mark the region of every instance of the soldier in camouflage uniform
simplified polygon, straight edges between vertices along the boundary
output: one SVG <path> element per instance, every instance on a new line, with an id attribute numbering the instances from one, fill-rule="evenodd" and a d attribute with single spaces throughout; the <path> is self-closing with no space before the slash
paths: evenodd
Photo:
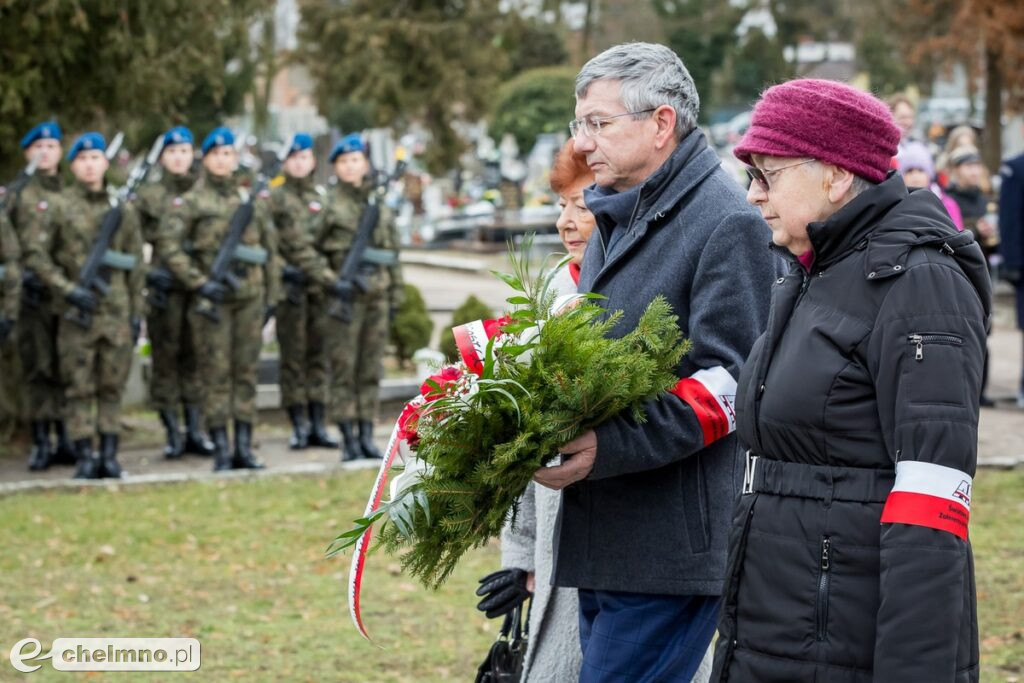
<path id="1" fill-rule="evenodd" d="M 0 263 L 0 345 L 5 345 L 18 317 L 20 306 L 21 272 L 19 263 L 21 256 L 21 250 L 13 228 L 5 211 L 0 211 L 0 255 L 2 259 Z"/>
<path id="2" fill-rule="evenodd" d="M 54 304 L 42 283 L 31 271 L 23 272 L 23 302 L 15 335 L 24 386 L 27 390 L 28 413 L 31 424 L 33 446 L 29 458 L 29 469 L 44 470 L 53 462 L 74 463 L 76 456 L 62 414 L 64 387 L 60 378 L 56 346 L 57 320 L 54 314 Z M 59 164 L 62 152 L 62 133 L 57 123 L 47 122 L 33 127 L 21 141 L 27 163 L 36 158 L 38 163 L 35 173 L 19 194 L 8 201 L 11 221 L 25 256 L 26 227 L 29 223 L 46 227 L 60 201 L 61 187 Z M 57 434 L 57 449 L 51 445 L 49 437 L 51 426 Z"/>
<path id="3" fill-rule="evenodd" d="M 40 211 L 27 227 L 24 243 L 26 263 L 50 289 L 58 318 L 57 346 L 61 376 L 66 380 L 67 417 L 78 460 L 75 478 L 121 477 L 121 468 L 116 459 L 120 426 L 121 397 L 130 369 L 133 348 L 141 326 L 143 276 L 141 236 L 137 216 L 131 206 L 125 206 L 120 227 L 114 235 L 103 258 L 110 288 L 103 297 L 77 284 L 79 272 L 92 251 L 100 231 L 102 219 L 115 202 L 105 186 L 104 176 L 109 164 L 104 152 L 107 143 L 99 133 L 85 133 L 76 140 L 67 157 L 76 180 L 46 221 Z M 62 315 L 72 307 L 92 313 L 92 323 L 86 329 Z M 93 452 L 93 434 L 99 432 L 99 454 Z M 97 415 L 93 420 L 94 402 Z"/>
<path id="4" fill-rule="evenodd" d="M 388 325 L 404 294 L 401 272 L 398 262 L 398 238 L 392 211 L 381 205 L 379 221 L 372 231 L 369 247 L 358 270 L 369 285 L 368 291 L 354 293 L 351 322 L 346 323 L 333 316 L 328 317 L 327 335 L 332 374 L 331 391 L 333 413 L 343 437 L 342 460 L 383 457 L 372 441 L 373 422 L 378 408 L 382 353 L 388 342 Z M 357 232 L 357 226 L 370 194 L 374 189 L 364 145 L 357 133 L 341 139 L 330 155 L 338 181 L 329 190 L 323 210 L 310 214 L 312 246 L 319 255 L 319 259 L 312 257 L 309 249 L 302 249 L 302 241 L 283 237 L 281 242 L 306 253 L 296 257 L 296 262 L 302 262 L 307 275 L 331 289 L 333 295 L 341 294 L 336 279 Z"/>
<path id="5" fill-rule="evenodd" d="M 328 392 L 328 359 L 326 349 L 326 292 L 322 286 L 304 275 L 300 265 L 288 259 L 292 252 L 279 239 L 284 297 L 277 307 L 277 336 L 280 347 L 280 385 L 282 401 L 294 429 L 288 445 L 293 449 L 301 449 L 311 446 L 337 448 L 339 443 L 328 435 L 325 426 L 325 410 Z M 320 212 L 326 191 L 312 182 L 312 175 L 316 162 L 312 149 L 313 141 L 309 134 L 296 134 L 283 165 L 284 183 L 272 190 L 269 199 L 270 211 L 279 236 L 290 235 L 309 228 L 308 215 Z"/>
<path id="6" fill-rule="evenodd" d="M 12 332 L 16 324 L 20 309 L 21 271 L 20 267 L 21 249 L 5 208 L 0 210 L 0 292 L 0 421 L 0 430 L 7 437 L 17 423 L 19 414 L 18 399 L 21 394 L 21 385 L 16 381 L 20 375 L 16 353 L 16 347 L 12 340 Z M 0 204 L 5 200 L 4 189 L 0 188 Z"/>
<path id="7" fill-rule="evenodd" d="M 246 199 L 233 174 L 239 161 L 230 129 L 217 128 L 208 135 L 202 145 L 204 170 L 200 179 L 188 193 L 174 198 L 158 229 L 157 256 L 198 299 L 188 313 L 200 365 L 200 375 L 206 383 L 204 413 L 215 448 L 214 470 L 262 467 L 251 451 L 252 428 L 256 418 L 257 371 L 262 340 L 261 331 L 274 302 L 278 301 L 279 277 L 276 236 L 262 201 L 256 201 L 253 217 L 243 232 L 232 270 L 240 286 L 233 290 L 208 276 L 235 211 Z M 228 452 L 227 419 L 234 418 L 235 453 Z M 202 313 L 215 307 L 220 320 L 214 320 Z"/>
<path id="8" fill-rule="evenodd" d="M 149 308 L 147 328 L 152 350 L 151 400 L 166 430 L 167 444 L 163 452 L 166 458 L 175 459 L 186 453 L 208 456 L 213 454 L 214 446 L 202 433 L 200 424 L 203 393 L 187 312 L 193 301 L 189 292 L 155 256 L 155 245 L 160 221 L 173 199 L 186 193 L 196 183 L 192 165 L 194 158 L 194 137 L 189 129 L 179 126 L 165 132 L 160 160 L 162 175 L 159 181 L 144 185 L 138 191 L 136 201 L 140 216 L 143 238 L 154 247 L 147 282 Z M 186 427 L 184 442 L 179 428 L 178 407 L 183 406 Z"/>

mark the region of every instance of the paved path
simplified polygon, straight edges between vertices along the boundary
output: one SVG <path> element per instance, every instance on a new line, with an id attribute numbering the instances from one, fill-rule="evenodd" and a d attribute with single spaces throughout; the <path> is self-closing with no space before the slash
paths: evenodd
<path id="1" fill-rule="evenodd" d="M 286 473 L 318 474 L 341 469 L 376 466 L 372 461 L 341 465 L 338 451 L 323 449 L 290 451 L 287 446 L 287 428 L 279 412 L 263 414 L 256 436 L 256 453 L 268 466 L 267 470 L 256 473 L 213 473 L 211 459 L 189 456 L 171 462 L 161 457 L 161 445 L 151 438 L 152 443 L 125 451 L 121 457 L 127 476 L 122 482 L 106 480 L 85 485 L 123 485 L 229 476 L 269 476 Z M 1005 297 L 998 297 L 993 333 L 989 341 L 992 362 L 989 395 L 997 401 L 997 407 L 982 410 L 979 441 L 979 465 L 995 467 L 1024 466 L 1024 410 L 1017 408 L 1015 399 L 1022 363 L 1021 332 L 1016 329 L 1011 302 Z M 420 287 L 439 323 L 446 324 L 451 310 L 472 293 L 497 310 L 502 308 L 509 289 L 488 274 L 448 270 L 430 266 L 406 266 L 407 280 Z M 25 454 L 17 452 L 0 459 L 0 495 L 12 492 L 84 484 L 70 479 L 72 467 L 58 466 L 41 473 L 28 472 L 25 466 Z M 376 441 L 383 450 L 401 403 L 383 405 L 376 429 Z"/>

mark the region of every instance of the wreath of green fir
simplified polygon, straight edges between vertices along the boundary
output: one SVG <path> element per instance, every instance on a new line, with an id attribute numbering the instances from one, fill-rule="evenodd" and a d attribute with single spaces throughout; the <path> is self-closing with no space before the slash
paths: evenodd
<path id="1" fill-rule="evenodd" d="M 557 314 L 551 312 L 555 297 L 550 285 L 556 267 L 537 277 L 531 275 L 528 258 L 530 243 L 526 241 L 520 254 L 509 248 L 513 274 L 493 273 L 518 293 L 506 299 L 511 307 L 501 335 L 489 342 L 480 379 L 445 385 L 427 382 L 441 397 L 424 404 L 418 417 L 416 457 L 422 470 L 368 518 L 355 519 L 354 528 L 338 536 L 327 550 L 331 556 L 353 545 L 374 523 L 383 520 L 375 547 L 400 556 L 402 567 L 431 589 L 445 582 L 465 552 L 498 537 L 509 515 L 517 515 L 517 504 L 538 469 L 557 457 L 559 447 L 614 416 L 622 414 L 641 424 L 645 419 L 645 402 L 659 399 L 678 382 L 677 367 L 689 348 L 668 302 L 660 295 L 650 302 L 634 330 L 617 338 L 609 335 L 622 318 L 621 310 L 610 313 L 600 305 L 600 294 L 580 294 Z"/>

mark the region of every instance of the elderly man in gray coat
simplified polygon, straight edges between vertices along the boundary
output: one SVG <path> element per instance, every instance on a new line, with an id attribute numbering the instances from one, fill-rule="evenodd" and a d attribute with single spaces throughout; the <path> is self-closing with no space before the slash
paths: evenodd
<path id="1" fill-rule="evenodd" d="M 769 228 L 744 199 L 743 189 L 725 172 L 696 125 L 699 101 L 691 76 L 675 53 L 661 45 L 634 43 L 613 47 L 587 62 L 576 79 L 576 118 L 570 126 L 577 152 L 584 154 L 597 182 L 585 195 L 586 204 L 597 218 L 597 230 L 584 255 L 579 290 L 602 294 L 607 311 L 624 311 L 612 334 L 628 334 L 652 299 L 662 294 L 672 306 L 693 348 L 676 370 L 681 380 L 671 393 L 646 406 L 647 420 L 641 425 L 626 415 L 617 416 L 562 447 L 563 465 L 537 470 L 535 481 L 563 492 L 554 545 L 553 585 L 578 589 L 582 655 L 581 681 L 689 681 L 705 654 L 716 627 L 725 573 L 727 540 L 733 506 L 743 476 L 732 408 L 739 369 L 767 323 L 771 284 L 782 266 L 769 251 Z"/>

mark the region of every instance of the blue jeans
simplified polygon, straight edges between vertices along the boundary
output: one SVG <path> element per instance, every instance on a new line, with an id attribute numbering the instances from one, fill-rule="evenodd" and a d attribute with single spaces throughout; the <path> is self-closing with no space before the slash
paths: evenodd
<path id="1" fill-rule="evenodd" d="M 580 681 L 585 683 L 638 682 L 670 682 L 689 683 L 701 662 L 717 626 L 721 598 L 717 596 L 686 596 L 656 595 L 579 589 L 580 635 L 583 659 Z"/>

